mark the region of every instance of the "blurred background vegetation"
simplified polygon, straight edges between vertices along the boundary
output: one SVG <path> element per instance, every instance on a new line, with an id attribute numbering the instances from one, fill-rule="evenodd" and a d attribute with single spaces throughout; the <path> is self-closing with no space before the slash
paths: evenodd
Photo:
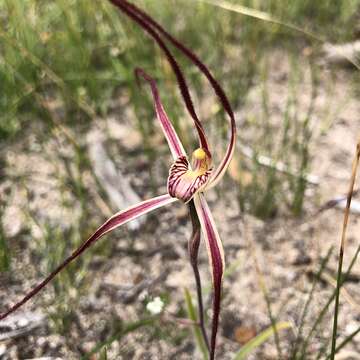
<path id="1" fill-rule="evenodd" d="M 28 200 L 22 211 L 30 227 L 37 226 L 41 231 L 35 244 L 29 244 L 31 231 L 25 228 L 26 247 L 30 249 L 30 261 L 41 259 L 38 270 L 45 274 L 89 233 L 89 221 L 98 225 L 93 203 L 97 193 L 108 208 L 112 209 L 111 202 L 99 185 L 88 157 L 86 135 L 97 124 L 106 123 L 107 118 L 114 117 L 141 135 L 141 149 L 125 149 L 110 139 L 111 152 L 115 159 L 117 150 L 130 158 L 125 164 L 134 164 L 142 157 L 149 168 L 150 180 L 140 195 L 155 195 L 166 180 L 157 176 L 158 172 L 165 174 L 169 163 L 165 144 L 154 146 L 153 139 L 157 132 L 152 102 L 147 92 L 136 84 L 133 73 L 134 67 L 140 67 L 156 78 L 165 109 L 173 120 L 189 150 L 196 146 L 190 121 L 178 91 L 174 76 L 157 46 L 138 28 L 106 1 L 70 0 L 0 0 L 0 178 L 9 181 L 15 187 L 0 198 L 0 217 L 14 191 L 20 191 Z M 234 186 L 241 209 L 263 219 L 275 218 L 280 212 L 292 216 L 301 216 L 308 184 L 306 177 L 311 169 L 311 147 L 313 120 L 313 102 L 316 97 L 323 68 L 319 63 L 323 43 L 293 29 L 221 9 L 202 1 L 188 0 L 167 0 L 160 3 L 156 0 L 140 0 L 135 3 L 144 9 L 171 33 L 196 52 L 224 87 L 239 116 L 239 145 L 248 156 L 244 158 L 240 151 L 226 181 Z M 229 2 L 254 9 L 313 33 L 326 41 L 337 43 L 352 41 L 359 35 L 359 0 L 333 1 L 238 0 Z M 31 207 L 32 195 L 26 184 L 32 172 L 12 173 L 8 163 L 10 154 L 28 153 L 37 152 L 54 165 L 54 190 L 60 194 L 58 206 L 68 211 L 76 204 L 80 204 L 74 216 L 65 227 L 58 229 L 46 216 L 39 220 L 38 213 Z M 174 50 L 187 78 L 201 116 L 220 154 L 225 148 L 227 136 L 227 122 L 208 85 L 198 70 Z M 90 257 L 84 257 L 60 276 L 53 284 L 57 310 L 49 310 L 59 331 L 64 333 L 74 315 L 76 302 L 87 282 L 85 274 Z M 273 93 L 269 85 L 272 54 L 278 50 L 289 60 L 288 90 L 283 100 L 286 105 L 280 123 L 275 128 L 270 121 L 269 106 Z M 0 225 L 0 267 L 8 282 L 11 277 L 11 255 L 23 247 L 23 242 L 8 242 Z M 308 111 L 300 113 L 298 101 L 304 77 L 309 77 L 311 86 L 308 96 Z M 240 111 L 246 104 L 254 84 L 259 87 L 257 112 L 244 114 Z M 283 164 L 291 173 L 281 173 L 272 166 L 262 166 L 261 155 Z M 111 246 L 99 244 L 95 253 L 105 256 L 111 252 Z M 321 130 L 326 131 L 330 119 L 325 118 Z M 129 244 L 134 240 L 124 232 Z M 354 75 L 354 90 L 358 89 Z"/>

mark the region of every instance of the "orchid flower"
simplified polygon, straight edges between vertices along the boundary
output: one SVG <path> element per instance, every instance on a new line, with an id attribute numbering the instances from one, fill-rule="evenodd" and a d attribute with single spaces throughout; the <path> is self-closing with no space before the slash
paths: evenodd
<path id="1" fill-rule="evenodd" d="M 213 316 L 211 340 L 209 347 L 210 353 L 210 359 L 214 359 L 220 309 L 221 287 L 225 265 L 223 247 L 211 212 L 204 195 L 206 191 L 216 185 L 224 175 L 233 155 L 235 144 L 235 121 L 232 109 L 224 92 L 205 65 L 187 48 L 163 29 L 160 25 L 140 9 L 125 0 L 109 0 L 146 31 L 162 49 L 176 75 L 180 90 L 186 106 L 193 119 L 199 140 L 199 147 L 192 152 L 191 158 L 187 155 L 181 141 L 163 107 L 155 80 L 141 69 L 135 71 L 137 78 L 142 78 L 149 84 L 154 102 L 155 112 L 169 147 L 173 160 L 167 181 L 167 193 L 139 203 L 117 213 L 110 218 L 101 226 L 49 275 L 29 292 L 18 302 L 0 315 L 0 320 L 5 318 L 27 302 L 42 289 L 62 270 L 104 235 L 138 217 L 157 209 L 178 201 L 188 204 L 193 226 L 193 233 L 189 246 L 190 259 L 195 273 L 198 293 L 200 323 L 205 341 L 207 341 L 203 318 L 200 277 L 197 267 L 197 259 L 200 240 L 200 228 L 203 235 L 208 253 L 214 291 L 213 304 Z M 214 167 L 212 163 L 212 156 L 204 129 L 196 114 L 185 79 L 179 66 L 161 37 L 163 36 L 168 40 L 196 65 L 202 73 L 206 76 L 230 118 L 230 140 L 223 158 L 218 166 Z"/>

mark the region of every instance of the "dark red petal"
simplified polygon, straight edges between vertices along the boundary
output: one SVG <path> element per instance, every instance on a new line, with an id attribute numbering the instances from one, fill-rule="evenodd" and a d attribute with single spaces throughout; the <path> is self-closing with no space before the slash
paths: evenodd
<path id="1" fill-rule="evenodd" d="M 223 247 L 215 224 L 210 210 L 203 194 L 199 193 L 194 196 L 194 202 L 203 233 L 206 243 L 211 267 L 214 291 L 213 306 L 213 314 L 212 331 L 210 347 L 210 360 L 214 359 L 219 318 L 220 311 L 221 291 L 222 279 L 225 266 Z"/>
<path id="2" fill-rule="evenodd" d="M 124 224 L 144 214 L 175 201 L 175 199 L 166 194 L 149 200 L 144 201 L 125 210 L 119 212 L 106 221 L 103 225 L 99 227 L 93 235 L 89 238 L 64 261 L 56 269 L 34 288 L 20 301 L 1 314 L 0 315 L 0 320 L 5 318 L 23 305 L 40 291 L 60 272 L 69 264 L 100 238 L 107 233 Z"/>
<path id="3" fill-rule="evenodd" d="M 119 0 L 116 2 L 120 2 L 136 15 L 142 19 L 142 21 L 147 23 L 146 26 L 149 27 L 151 26 L 164 36 L 167 39 L 195 64 L 199 69 L 207 78 L 214 90 L 230 119 L 230 140 L 225 154 L 219 166 L 214 171 L 208 186 L 209 188 L 216 185 L 219 182 L 226 171 L 232 157 L 235 148 L 236 132 L 236 126 L 234 113 L 229 101 L 224 91 L 221 86 L 204 63 L 199 59 L 197 55 L 170 34 L 159 24 L 141 9 L 125 0 Z M 112 0 L 113 3 L 117 1 Z"/>
<path id="4" fill-rule="evenodd" d="M 153 28 L 151 24 L 137 12 L 131 4 L 126 1 L 122 0 L 109 0 L 123 12 L 131 19 L 139 25 L 146 32 L 150 35 L 159 46 L 164 53 L 176 76 L 179 88 L 187 108 L 194 121 L 195 126 L 197 130 L 200 144 L 200 146 L 204 148 L 209 151 L 209 148 L 206 136 L 202 125 L 196 113 L 190 93 L 184 76 L 177 62 L 168 48 L 157 32 Z"/>
<path id="5" fill-rule="evenodd" d="M 157 116 L 159 120 L 163 131 L 166 138 L 174 160 L 181 156 L 186 156 L 186 154 L 182 144 L 176 132 L 163 107 L 158 91 L 155 80 L 151 76 L 147 75 L 143 69 L 137 68 L 135 72 L 137 76 L 140 76 L 146 80 L 150 84 L 155 104 L 155 108 Z"/>

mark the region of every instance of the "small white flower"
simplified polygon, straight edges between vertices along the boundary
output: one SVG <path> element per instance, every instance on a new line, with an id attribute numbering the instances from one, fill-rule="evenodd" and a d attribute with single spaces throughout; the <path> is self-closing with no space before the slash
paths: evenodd
<path id="1" fill-rule="evenodd" d="M 85 87 L 81 86 L 79 87 L 78 87 L 77 91 L 79 96 L 81 97 L 85 97 L 87 94 L 87 89 Z"/>
<path id="2" fill-rule="evenodd" d="M 146 309 L 153 315 L 155 315 L 159 314 L 163 310 L 164 304 L 160 297 L 156 297 L 146 305 Z"/>
<path id="3" fill-rule="evenodd" d="M 110 55 L 113 57 L 117 57 L 121 52 L 119 48 L 117 47 L 111 47 L 110 50 Z"/>

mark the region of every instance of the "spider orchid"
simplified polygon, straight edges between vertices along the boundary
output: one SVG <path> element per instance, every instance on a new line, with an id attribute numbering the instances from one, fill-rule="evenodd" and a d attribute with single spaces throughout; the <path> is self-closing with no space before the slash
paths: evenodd
<path id="1" fill-rule="evenodd" d="M 150 84 L 155 106 L 156 114 L 170 149 L 174 161 L 170 168 L 167 183 L 168 193 L 142 202 L 115 214 L 102 225 L 77 249 L 45 279 L 40 283 L 21 300 L 0 316 L 0 321 L 12 313 L 25 303 L 46 285 L 63 269 L 105 234 L 134 219 L 149 212 L 177 201 L 188 203 L 193 200 L 194 205 L 206 243 L 211 266 L 214 290 L 214 327 L 216 332 L 220 306 L 221 283 L 224 270 L 224 256 L 222 244 L 210 210 L 204 195 L 205 191 L 218 181 L 221 174 L 212 167 L 211 156 L 207 149 L 200 147 L 192 153 L 192 164 L 189 163 L 189 159 L 179 138 L 162 105 L 155 81 L 141 69 L 136 69 L 136 75 L 142 77 Z M 232 157 L 226 154 L 225 159 L 226 163 L 219 165 L 226 168 Z M 227 151 L 233 153 L 233 147 Z M 216 334 L 213 334 L 214 340 L 214 347 Z"/>
<path id="2" fill-rule="evenodd" d="M 234 151 L 236 130 L 233 111 L 224 92 L 207 68 L 196 55 L 168 33 L 148 15 L 134 5 L 124 0 L 109 0 L 118 8 L 147 32 L 161 48 L 175 73 L 180 90 L 186 106 L 193 119 L 199 140 L 199 147 L 193 151 L 191 160 L 188 156 L 176 132 L 163 107 L 155 81 L 140 68 L 135 71 L 137 78 L 143 78 L 150 86 L 156 114 L 169 147 L 173 158 L 173 163 L 170 167 L 167 183 L 168 193 L 142 202 L 115 214 L 102 225 L 50 274 L 29 292 L 21 300 L 0 315 L 0 320 L 5 318 L 27 302 L 42 289 L 62 270 L 104 235 L 126 223 L 154 210 L 178 201 L 188 204 L 193 226 L 193 233 L 189 245 L 190 260 L 194 270 L 198 294 L 200 326 L 205 340 L 210 351 L 210 359 L 214 359 L 220 309 L 221 289 L 222 279 L 225 265 L 223 247 L 212 215 L 204 195 L 204 192 L 216 185 L 222 178 L 231 160 Z M 218 166 L 214 168 L 207 138 L 202 125 L 196 114 L 185 79 L 179 66 L 164 42 L 161 36 L 170 42 L 195 64 L 206 77 L 210 83 L 230 118 L 230 139 L 225 155 Z M 211 342 L 208 344 L 203 317 L 200 278 L 197 266 L 197 259 L 200 240 L 200 228 L 205 240 L 212 276 L 214 292 L 213 303 L 213 316 Z"/>

